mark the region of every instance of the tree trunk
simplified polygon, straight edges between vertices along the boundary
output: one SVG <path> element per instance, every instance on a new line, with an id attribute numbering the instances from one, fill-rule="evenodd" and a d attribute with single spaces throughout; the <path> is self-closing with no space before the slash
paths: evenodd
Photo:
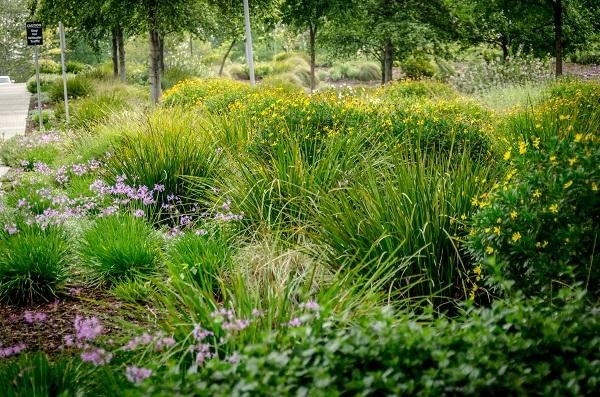
<path id="1" fill-rule="evenodd" d="M 150 55 L 149 78 L 150 82 L 152 104 L 156 104 L 160 100 L 161 92 L 160 56 L 160 40 L 158 31 L 155 27 L 151 27 L 149 33 Z"/>
<path id="2" fill-rule="evenodd" d="M 309 29 L 309 41 L 310 63 L 310 92 L 312 93 L 316 87 L 315 69 L 316 61 L 316 50 L 315 45 L 317 29 L 317 25 L 310 24 Z"/>
<path id="3" fill-rule="evenodd" d="M 126 81 L 126 68 L 125 53 L 124 42 L 123 29 L 121 25 L 119 24 L 116 29 L 117 35 L 118 56 L 119 60 L 119 75 L 120 79 L 124 82 Z"/>
<path id="4" fill-rule="evenodd" d="M 379 60 L 381 68 L 381 84 L 382 86 L 385 85 L 385 53 L 384 49 L 381 49 L 380 52 Z"/>
<path id="5" fill-rule="evenodd" d="M 503 60 L 506 62 L 509 56 L 509 49 L 507 44 L 504 40 L 500 42 L 500 44 L 503 54 Z"/>
<path id="6" fill-rule="evenodd" d="M 557 77 L 562 75 L 563 71 L 562 63 L 563 59 L 562 54 L 563 50 L 562 45 L 563 9 L 562 4 L 562 0 L 553 0 L 554 21 L 555 39 L 555 46 L 556 68 L 555 73 Z"/>
<path id="7" fill-rule="evenodd" d="M 193 57 L 193 37 L 191 33 L 190 32 L 189 40 L 189 44 L 190 56 Z"/>
<path id="8" fill-rule="evenodd" d="M 163 75 L 165 70 L 164 55 L 164 36 L 159 34 L 158 39 L 159 37 L 159 65 L 161 77 Z"/>
<path id="9" fill-rule="evenodd" d="M 112 37 L 112 56 L 113 74 L 113 78 L 117 79 L 119 74 L 118 63 L 118 47 L 117 32 L 116 28 L 113 28 L 111 33 Z"/>
<path id="10" fill-rule="evenodd" d="M 231 51 L 237 40 L 237 38 L 234 38 L 231 43 L 226 52 L 221 62 L 218 76 L 222 76 L 223 71 L 226 60 L 228 57 Z"/>
<path id="11" fill-rule="evenodd" d="M 385 44 L 384 51 L 384 83 L 390 82 L 393 78 L 392 74 L 393 70 L 393 62 L 394 52 L 393 54 L 394 49 L 390 39 L 387 39 Z"/>

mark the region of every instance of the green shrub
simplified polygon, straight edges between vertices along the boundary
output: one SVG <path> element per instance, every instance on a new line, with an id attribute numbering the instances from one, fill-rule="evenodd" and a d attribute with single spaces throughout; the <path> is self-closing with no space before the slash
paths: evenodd
<path id="1" fill-rule="evenodd" d="M 413 79 L 419 79 L 427 77 L 433 77 L 437 71 L 436 66 L 429 60 L 425 58 L 419 57 L 411 57 L 401 62 L 401 68 L 406 77 Z"/>
<path id="2" fill-rule="evenodd" d="M 596 134 L 584 134 L 576 133 L 543 140 L 536 138 L 519 141 L 517 147 L 506 153 L 505 158 L 513 158 L 510 170 L 501 186 L 491 192 L 489 199 L 481 205 L 482 209 L 474 216 L 472 234 L 470 238 L 470 251 L 483 267 L 484 273 L 490 275 L 488 284 L 497 288 L 498 280 L 508 279 L 514 281 L 516 287 L 529 295 L 550 295 L 564 284 L 582 283 L 595 297 L 600 296 L 600 273 L 594 270 L 600 258 L 596 243 L 600 232 L 600 197 L 598 193 L 600 182 L 600 137 Z M 494 256 L 499 265 L 498 270 L 485 258 Z"/>
<path id="3" fill-rule="evenodd" d="M 183 67 L 171 67 L 166 69 L 161 77 L 161 86 L 163 90 L 170 88 L 181 81 L 187 80 L 195 77 L 193 72 Z"/>
<path id="4" fill-rule="evenodd" d="M 50 90 L 54 85 L 58 84 L 62 84 L 62 76 L 54 74 L 40 74 L 40 88 L 41 92 L 46 92 Z M 26 83 L 27 89 L 30 93 L 35 94 L 37 93 L 37 81 L 35 75 L 28 79 Z"/>
<path id="5" fill-rule="evenodd" d="M 50 129 L 55 119 L 54 115 L 54 111 L 49 109 L 43 109 L 42 112 L 42 122 L 45 130 Z M 29 117 L 33 124 L 39 126 L 39 111 L 35 110 L 29 112 Z"/>
<path id="6" fill-rule="evenodd" d="M 125 110 L 129 107 L 126 99 L 117 93 L 107 93 L 103 94 L 82 98 L 71 105 L 71 116 L 70 123 L 72 127 L 90 130 L 94 128 L 97 124 L 107 121 L 114 113 Z"/>
<path id="7" fill-rule="evenodd" d="M 40 59 L 39 62 L 39 72 L 45 74 L 59 74 L 62 72 L 60 64 L 52 60 L 48 59 Z"/>
<path id="8" fill-rule="evenodd" d="M 97 220 L 94 226 L 84 232 L 79 247 L 79 255 L 82 261 L 82 265 L 91 284 L 96 286 L 107 285 L 113 285 L 120 281 L 132 278 L 139 274 L 146 275 L 155 271 L 161 254 L 160 240 L 151 226 L 143 219 L 128 215 L 103 216 Z"/>
<path id="9" fill-rule="evenodd" d="M 146 279 L 143 277 L 135 277 L 130 279 L 125 279 L 116 283 L 110 290 L 111 294 L 122 301 L 133 304 L 147 302 L 156 291 L 156 289 L 151 279 Z"/>
<path id="10" fill-rule="evenodd" d="M 59 357 L 51 361 L 44 352 L 21 355 L 17 360 L 10 360 L 4 363 L 0 363 L 0 387 L 5 397 L 35 396 L 65 396 L 78 395 L 81 390 L 81 384 L 84 374 L 77 362 L 69 357 Z"/>
<path id="11" fill-rule="evenodd" d="M 56 296 L 67 276 L 67 267 L 70 263 L 71 249 L 63 230 L 59 227 L 53 226 L 47 226 L 43 229 L 36 224 L 26 226 L 25 222 L 18 221 L 14 224 L 4 225 L 0 233 L 0 300 L 15 303 L 22 303 L 43 300 L 47 301 Z"/>
<path id="12" fill-rule="evenodd" d="M 441 319 L 435 320 L 428 316 L 392 315 L 391 310 L 358 319 L 349 327 L 336 326 L 335 320 L 319 321 L 306 316 L 299 317 L 301 325 L 264 336 L 261 342 L 244 346 L 233 359 L 208 359 L 195 371 L 190 371 L 183 380 L 180 373 L 165 374 L 162 382 L 145 385 L 146 391 L 165 394 L 229 396 L 241 390 L 252 395 L 400 395 L 404 396 L 449 395 L 594 395 L 600 383 L 600 341 L 596 334 L 600 331 L 600 319 L 590 314 L 580 297 L 568 297 L 557 307 L 542 301 L 498 302 L 489 309 L 468 311 L 456 320 Z"/>
<path id="13" fill-rule="evenodd" d="M 221 286 L 220 284 L 227 270 L 231 264 L 232 252 L 231 248 L 222 231 L 211 233 L 200 229 L 200 233 L 187 233 L 177 239 L 167 252 L 169 267 L 172 277 L 187 278 L 200 290 L 217 297 L 221 295 L 219 291 Z"/>
<path id="14" fill-rule="evenodd" d="M 77 98 L 86 96 L 92 93 L 94 89 L 93 85 L 90 80 L 84 77 L 80 76 L 75 76 L 67 79 L 67 91 L 69 98 Z M 52 84 L 49 89 L 50 97 L 53 102 L 58 102 L 64 99 L 64 93 L 63 82 L 59 81 Z"/>
<path id="15" fill-rule="evenodd" d="M 468 64 L 466 68 L 450 78 L 449 82 L 461 92 L 471 93 L 485 91 L 494 88 L 527 84 L 537 84 L 551 80 L 553 76 L 549 61 L 537 59 L 530 55 L 525 55 L 518 53 L 511 57 L 506 61 L 499 58 L 488 61 L 477 60 Z"/>
<path id="16" fill-rule="evenodd" d="M 60 154 L 60 149 L 56 141 L 58 136 L 54 134 L 32 134 L 24 137 L 20 136 L 11 138 L 2 144 L 0 152 L 0 157 L 5 164 L 12 167 L 20 167 L 26 170 L 32 170 L 36 162 L 41 162 L 49 165 L 53 164 Z"/>
<path id="17" fill-rule="evenodd" d="M 436 155 L 410 154 L 411 149 L 405 148 L 406 153 L 396 154 L 397 159 L 389 169 L 376 170 L 368 169 L 358 173 L 359 177 L 349 181 L 348 186 L 322 198 L 317 216 L 320 232 L 315 235 L 316 239 L 330 248 L 330 260 L 332 264 L 343 263 L 351 267 L 358 267 L 362 263 L 376 260 L 389 261 L 402 268 L 395 283 L 398 290 L 406 289 L 411 297 L 433 296 L 436 304 L 444 303 L 458 296 L 465 296 L 464 283 L 468 260 L 458 247 L 459 241 L 466 234 L 462 224 L 472 210 L 471 198 L 479 196 L 484 190 L 490 171 L 490 166 L 482 167 L 471 161 L 467 153 L 455 154 L 449 158 L 441 154 Z"/>
<path id="18" fill-rule="evenodd" d="M 90 68 L 89 65 L 87 65 L 83 63 L 75 61 L 67 61 L 66 65 L 66 69 L 67 73 L 70 73 L 77 74 L 84 71 L 88 70 Z"/>
<path id="19" fill-rule="evenodd" d="M 147 208 L 147 215 L 153 218 L 161 213 L 161 203 L 166 203 L 167 195 L 176 195 L 182 199 L 181 212 L 189 211 L 191 206 L 199 201 L 204 202 L 206 191 L 219 166 L 221 156 L 219 151 L 210 143 L 208 134 L 201 135 L 202 126 L 198 117 L 195 113 L 179 109 L 166 108 L 157 110 L 144 120 L 131 121 L 129 125 L 121 126 L 123 134 L 118 143 L 114 147 L 113 154 L 107 163 L 107 173 L 113 182 L 121 175 L 126 175 L 129 180 L 152 189 L 155 184 L 164 185 L 164 191 L 157 196 L 155 204 Z M 191 194 L 189 179 L 195 179 L 206 187 Z"/>
<path id="20" fill-rule="evenodd" d="M 420 81 L 406 80 L 404 81 L 393 82 L 378 90 L 378 94 L 382 97 L 391 101 L 399 101 L 411 97 L 440 98 L 457 98 L 457 93 L 450 85 L 439 82 L 419 80 Z"/>

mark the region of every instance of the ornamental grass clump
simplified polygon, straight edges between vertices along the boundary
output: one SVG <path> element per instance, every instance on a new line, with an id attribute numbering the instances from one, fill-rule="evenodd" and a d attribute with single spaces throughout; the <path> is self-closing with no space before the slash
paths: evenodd
<path id="1" fill-rule="evenodd" d="M 154 230 L 144 219 L 129 215 L 118 214 L 99 218 L 91 228 L 83 232 L 79 248 L 79 253 L 84 271 L 91 285 L 95 286 L 112 285 L 119 281 L 134 277 L 139 274 L 150 274 L 155 271 L 161 255 L 161 246 L 160 239 Z"/>
<path id="2" fill-rule="evenodd" d="M 544 140 L 535 137 L 516 142 L 512 148 L 506 152 L 504 158 L 510 162 L 508 172 L 502 182 L 497 184 L 486 199 L 480 205 L 480 211 L 474 216 L 469 242 L 469 250 L 483 268 L 483 276 L 489 287 L 496 288 L 502 285 L 501 280 L 510 280 L 519 289 L 530 295 L 553 296 L 556 290 L 565 285 L 580 284 L 596 297 L 600 296 L 600 273 L 596 270 L 600 259 L 599 241 L 600 231 L 600 134 L 587 134 L 577 133 L 565 134 Z M 487 260 L 493 257 L 495 261 Z"/>
<path id="3" fill-rule="evenodd" d="M 466 294 L 464 281 L 469 260 L 461 253 L 460 240 L 466 233 L 464 222 L 474 208 L 471 198 L 476 197 L 485 191 L 492 174 L 490 167 L 481 166 L 470 160 L 466 153 L 456 155 L 448 159 L 441 155 L 434 157 L 413 154 L 407 149 L 403 155 L 399 154 L 389 167 L 376 170 L 367 168 L 354 180 L 322 198 L 316 218 L 321 230 L 314 237 L 328 248 L 329 262 L 335 266 L 342 263 L 351 268 L 360 267 L 363 263 L 376 260 L 394 263 L 401 267 L 393 283 L 398 290 L 403 290 L 406 297 L 415 298 L 431 297 L 439 305 Z M 363 273 L 375 272 L 376 268 L 364 268 Z"/>
<path id="4" fill-rule="evenodd" d="M 2 225 L 0 231 L 0 301 L 19 304 L 40 301 L 48 301 L 57 295 L 68 275 L 67 268 L 71 262 L 72 252 L 70 244 L 62 228 L 49 225 L 43 228 L 35 224 L 29 225 L 23 221 L 18 220 L 14 223 L 10 222 Z"/>
<path id="5" fill-rule="evenodd" d="M 195 113 L 179 109 L 161 109 L 153 113 L 145 120 L 134 120 L 123 127 L 123 136 L 114 147 L 113 155 L 107 160 L 106 171 L 110 182 L 116 182 L 119 178 L 126 177 L 130 184 L 151 188 L 159 184 L 162 188 L 154 198 L 154 202 L 145 209 L 149 219 L 169 220 L 167 215 L 161 216 L 162 206 L 171 195 L 181 198 L 180 212 L 189 212 L 193 206 L 205 204 L 207 191 L 219 168 L 222 151 L 212 143 L 207 133 L 203 133 L 200 119 Z M 202 181 L 203 188 L 192 190 L 187 178 L 193 178 L 197 181 Z"/>
<path id="6" fill-rule="evenodd" d="M 231 264 L 232 250 L 223 231 L 210 232 L 204 229 L 199 229 L 192 233 L 188 232 L 177 238 L 167 252 L 167 260 L 172 277 L 187 278 L 200 290 L 216 296 L 220 295 L 219 290 L 221 286 L 221 281 Z"/>

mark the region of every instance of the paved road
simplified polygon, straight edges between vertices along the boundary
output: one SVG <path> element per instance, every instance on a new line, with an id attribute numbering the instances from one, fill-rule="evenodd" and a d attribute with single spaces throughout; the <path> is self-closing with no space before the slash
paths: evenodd
<path id="1" fill-rule="evenodd" d="M 26 123 L 30 98 L 30 94 L 27 90 L 25 84 L 2 84 L 0 87 L 0 140 L 8 139 L 16 135 L 22 135 L 25 133 Z M 0 164 L 0 178 L 8 171 L 8 167 L 5 167 Z"/>
<path id="2" fill-rule="evenodd" d="M 15 135 L 22 135 L 25 131 L 27 117 L 30 98 L 30 94 L 27 90 L 25 84 L 2 84 L 0 87 L 0 139 L 7 139 Z"/>

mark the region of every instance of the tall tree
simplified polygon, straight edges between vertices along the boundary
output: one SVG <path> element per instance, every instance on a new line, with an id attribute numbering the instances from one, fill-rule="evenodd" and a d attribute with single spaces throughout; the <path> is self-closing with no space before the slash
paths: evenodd
<path id="1" fill-rule="evenodd" d="M 24 0 L 5 0 L 0 8 L 0 40 L 0 70 L 3 74 L 7 74 L 19 81 L 25 81 L 31 74 L 32 70 L 30 52 L 26 44 L 25 35 L 25 22 L 27 21 L 28 11 Z"/>
<path id="2" fill-rule="evenodd" d="M 524 47 L 539 55 L 553 53 L 556 59 L 555 74 L 558 76 L 562 74 L 563 54 L 582 45 L 600 28 L 600 3 L 596 0 L 446 0 L 447 4 L 452 7 L 458 20 L 463 28 L 462 33 L 470 42 L 487 42 L 497 44 L 502 48 L 505 58 L 510 48 L 514 51 L 517 47 Z"/>
<path id="3" fill-rule="evenodd" d="M 282 14 L 283 22 L 302 31 L 308 31 L 309 38 L 310 71 L 311 79 L 310 86 L 311 92 L 315 89 L 316 83 L 315 73 L 316 63 L 316 46 L 317 34 L 328 16 L 332 16 L 340 13 L 344 10 L 354 6 L 354 0 L 283 0 L 282 8 Z"/>
<path id="4" fill-rule="evenodd" d="M 389 82 L 392 78 L 393 61 L 405 59 L 417 50 L 425 51 L 437 47 L 440 42 L 454 32 L 448 8 L 444 4 L 442 0 L 363 0 L 352 7 L 332 16 L 327 26 L 326 32 L 326 40 L 335 48 L 350 55 L 360 52 L 369 54 L 380 61 L 382 72 L 382 84 Z"/>

